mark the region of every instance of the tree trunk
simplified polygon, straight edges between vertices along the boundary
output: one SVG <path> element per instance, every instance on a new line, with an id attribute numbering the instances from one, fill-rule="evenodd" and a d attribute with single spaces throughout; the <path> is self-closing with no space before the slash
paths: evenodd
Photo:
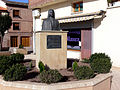
<path id="1" fill-rule="evenodd" d="M 0 39 L 0 51 L 2 51 L 2 47 L 1 36 Z"/>
<path id="2" fill-rule="evenodd" d="M 0 34 L 0 51 L 2 51 L 2 46 L 3 38 L 2 34 Z"/>

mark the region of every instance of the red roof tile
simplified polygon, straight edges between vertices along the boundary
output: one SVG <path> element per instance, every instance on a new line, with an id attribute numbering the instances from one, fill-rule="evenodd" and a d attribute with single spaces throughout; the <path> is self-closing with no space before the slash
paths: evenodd
<path id="1" fill-rule="evenodd" d="M 8 9 L 0 6 L 0 10 L 6 10 Z"/>

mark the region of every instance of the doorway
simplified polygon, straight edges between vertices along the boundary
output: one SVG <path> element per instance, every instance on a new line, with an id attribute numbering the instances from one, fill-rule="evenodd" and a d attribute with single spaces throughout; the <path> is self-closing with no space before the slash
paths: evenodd
<path id="1" fill-rule="evenodd" d="M 65 29 L 62 31 L 68 31 L 67 38 L 67 57 L 68 59 L 72 59 L 81 60 L 85 58 L 89 58 L 91 54 L 91 36 L 92 32 L 91 34 L 92 29 L 90 28 L 83 29 L 81 28 L 76 28 L 74 29 Z"/>

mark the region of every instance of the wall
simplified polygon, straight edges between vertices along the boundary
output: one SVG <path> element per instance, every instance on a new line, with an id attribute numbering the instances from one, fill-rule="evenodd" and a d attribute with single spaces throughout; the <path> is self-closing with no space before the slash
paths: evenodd
<path id="1" fill-rule="evenodd" d="M 11 47 L 11 42 L 10 37 L 13 36 L 18 36 L 18 47 L 21 43 L 21 36 L 29 36 L 30 38 L 30 47 L 25 47 L 28 51 L 32 51 L 33 49 L 32 50 L 33 45 L 32 42 L 33 44 L 32 40 L 33 41 L 32 37 L 32 33 L 33 29 L 32 31 L 33 24 L 32 26 L 33 22 L 31 21 L 33 21 L 32 16 L 32 10 L 29 10 L 26 4 L 26 6 L 20 6 L 17 4 L 13 5 L 15 4 L 11 4 L 7 3 L 7 9 L 12 19 L 12 22 L 19 22 L 20 24 L 20 30 L 13 30 L 13 24 L 12 24 L 10 29 L 9 30 L 5 35 L 4 37 L 3 44 L 2 43 L 3 47 Z M 20 17 L 16 18 L 17 17 L 13 17 L 13 10 L 19 10 L 20 11 L 19 14 L 20 12 Z M 11 52 L 13 48 L 10 48 L 10 50 Z"/>
<path id="2" fill-rule="evenodd" d="M 42 27 L 42 20 L 43 18 L 47 18 L 48 13 L 47 11 L 52 8 L 53 9 L 55 10 L 56 18 L 64 17 L 68 16 L 72 16 L 82 14 L 82 13 L 74 14 L 72 12 L 72 7 L 71 3 L 73 2 L 80 1 L 82 0 L 67 0 L 67 1 L 56 4 L 49 6 L 41 8 L 41 15 L 40 17 L 35 19 L 35 13 L 39 12 L 37 11 L 39 10 L 33 10 L 33 22 L 34 20 L 33 25 L 33 31 L 41 31 Z M 89 0 L 83 0 L 84 4 L 83 4 L 83 14 L 95 12 L 102 10 L 106 10 L 107 6 L 107 0 L 91 0 L 93 1 Z M 35 45 L 33 44 L 33 50 L 34 54 L 36 52 L 35 49 Z M 35 38 L 33 39 L 33 43 L 35 42 Z M 35 37 L 35 35 L 34 33 L 33 37 Z M 31 1 L 33 0 L 29 0 Z"/>
<path id="3" fill-rule="evenodd" d="M 30 10 L 26 7 L 27 8 L 17 7 L 11 6 L 7 6 L 9 12 L 13 22 L 20 22 L 20 30 L 17 31 L 17 30 L 14 31 L 13 29 L 13 25 L 12 25 L 10 30 L 9 28 L 9 32 L 28 32 L 32 32 L 32 10 Z M 20 18 L 14 18 L 13 15 L 13 10 L 20 10 Z"/>
<path id="4" fill-rule="evenodd" d="M 106 10 L 107 6 L 107 0 L 91 0 L 93 1 L 89 0 L 83 0 L 83 4 L 84 2 L 83 7 L 83 12 L 81 13 L 75 14 L 74 15 L 72 11 L 72 7 L 71 3 L 80 1 L 82 0 L 70 0 L 56 4 L 48 6 L 41 8 L 41 14 L 40 18 L 36 19 L 36 24 L 37 22 L 36 27 L 36 31 L 40 31 L 42 26 L 41 27 L 42 24 L 41 19 L 46 18 L 47 18 L 48 12 L 47 11 L 52 8 L 53 9 L 55 10 L 55 14 L 56 18 L 64 17 L 69 16 L 75 16 L 76 15 L 89 13 L 96 12 L 102 10 Z"/>
<path id="5" fill-rule="evenodd" d="M 75 59 L 80 59 L 81 61 L 81 52 L 76 50 L 67 50 L 67 58 L 68 58 L 72 59 L 70 58 Z"/>
<path id="6" fill-rule="evenodd" d="M 98 52 L 102 52 L 105 53 L 111 57 L 113 63 L 113 67 L 114 66 L 120 67 L 120 53 L 119 55 L 120 49 L 120 40 L 119 42 L 120 36 L 120 29 L 119 31 L 120 27 L 120 7 L 115 7 L 113 8 L 108 8 L 106 13 L 106 17 L 102 20 L 94 20 L 94 21 L 93 38 L 92 36 L 93 40 L 93 51 L 92 53 Z M 120 6 L 120 4 L 118 5 Z"/>

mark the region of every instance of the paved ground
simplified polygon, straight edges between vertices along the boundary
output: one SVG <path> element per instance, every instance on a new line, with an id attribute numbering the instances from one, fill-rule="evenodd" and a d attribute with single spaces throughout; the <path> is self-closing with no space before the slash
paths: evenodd
<path id="1" fill-rule="evenodd" d="M 112 82 L 111 90 L 120 90 L 120 68 L 113 67 L 112 70 L 113 75 Z"/>
<path id="2" fill-rule="evenodd" d="M 120 68 L 114 67 L 112 67 L 112 71 L 113 75 L 112 81 L 111 90 L 120 90 Z M 28 54 L 30 55 L 25 55 L 25 59 L 29 59 L 36 60 L 36 56 L 33 54 Z"/>
<path id="3" fill-rule="evenodd" d="M 32 52 L 31 54 L 25 55 L 25 59 L 29 59 L 36 60 L 36 54 L 35 56 Z"/>

